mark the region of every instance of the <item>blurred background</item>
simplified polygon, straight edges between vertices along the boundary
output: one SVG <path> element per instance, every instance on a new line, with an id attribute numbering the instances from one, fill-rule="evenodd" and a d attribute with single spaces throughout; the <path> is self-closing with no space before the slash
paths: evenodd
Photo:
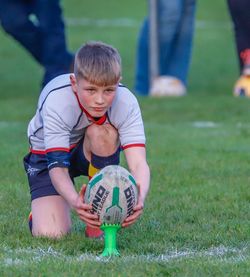
<path id="1" fill-rule="evenodd" d="M 107 1 L 89 0 L 63 0 L 61 3 L 64 13 L 66 28 L 66 35 L 69 49 L 74 52 L 80 45 L 89 40 L 100 40 L 113 45 L 120 51 L 123 61 L 123 83 L 133 90 L 134 82 L 136 46 L 138 35 L 144 16 L 147 15 L 147 1 L 135 1 L 129 0 L 125 2 L 111 0 Z M 216 1 L 197 1 L 197 7 L 192 60 L 189 75 L 189 85 L 188 92 L 192 94 L 199 94 L 208 93 L 213 95 L 224 94 L 231 94 L 232 87 L 238 75 L 237 62 L 235 51 L 235 46 L 229 13 L 225 0 L 220 0 Z M 31 58 L 27 52 L 10 37 L 2 31 L 0 35 L 1 44 L 0 49 L 1 65 L 0 69 L 1 89 L 0 99 L 11 98 L 30 98 L 35 99 L 39 94 L 40 84 L 42 77 L 42 68 Z"/>

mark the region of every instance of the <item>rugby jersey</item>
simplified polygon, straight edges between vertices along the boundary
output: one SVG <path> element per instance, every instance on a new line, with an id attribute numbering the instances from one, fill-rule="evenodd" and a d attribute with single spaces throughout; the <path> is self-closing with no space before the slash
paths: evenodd
<path id="1" fill-rule="evenodd" d="M 119 85 L 114 99 L 111 106 L 107 111 L 106 115 L 95 121 L 81 105 L 72 89 L 70 81 L 70 74 L 65 74 L 57 77 L 48 83 L 42 91 L 40 95 L 36 113 L 28 125 L 28 135 L 30 146 L 30 152 L 37 154 L 44 154 L 55 151 L 69 152 L 81 139 L 84 135 L 85 129 L 92 124 L 103 124 L 108 121 L 118 130 L 121 146 L 124 149 L 135 146 L 145 146 L 145 139 L 144 128 L 140 108 L 136 98 L 124 85 Z"/>

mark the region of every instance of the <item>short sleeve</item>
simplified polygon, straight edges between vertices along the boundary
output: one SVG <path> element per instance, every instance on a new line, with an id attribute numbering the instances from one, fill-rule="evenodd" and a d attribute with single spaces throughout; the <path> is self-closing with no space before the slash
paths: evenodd
<path id="1" fill-rule="evenodd" d="M 145 146 L 145 141 L 146 141 L 145 137 L 144 126 L 142 118 L 141 112 L 138 101 L 132 93 L 127 89 L 123 88 L 122 91 L 118 91 L 118 94 L 113 107 L 112 108 L 111 119 L 114 123 L 114 125 L 118 130 L 119 135 L 122 148 L 125 148 L 135 146 Z"/>

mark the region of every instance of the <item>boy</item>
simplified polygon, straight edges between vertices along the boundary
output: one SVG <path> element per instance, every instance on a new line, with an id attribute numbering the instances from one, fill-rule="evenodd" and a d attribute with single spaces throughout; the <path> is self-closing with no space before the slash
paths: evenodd
<path id="1" fill-rule="evenodd" d="M 144 128 L 138 103 L 133 94 L 126 88 L 119 84 L 121 77 L 121 61 L 117 50 L 110 46 L 100 42 L 90 42 L 80 48 L 76 54 L 74 73 L 61 75 L 48 83 L 41 93 L 36 114 L 29 123 L 28 132 L 30 147 L 30 153 L 23 159 L 29 182 L 31 195 L 32 224 L 31 229 L 33 236 L 41 236 L 57 238 L 68 233 L 71 227 L 70 208 L 74 209 L 81 220 L 85 222 L 87 226 L 85 232 L 87 237 L 98 237 L 102 234 L 99 228 L 101 224 L 97 216 L 90 213 L 91 206 L 84 203 L 83 199 L 85 186 L 78 195 L 73 184 L 73 178 L 82 175 L 91 177 L 100 169 L 108 165 L 119 164 L 119 156 L 120 148 L 123 149 L 129 169 L 135 178 L 139 186 L 139 198 L 133 215 L 129 216 L 123 224 L 123 228 L 133 224 L 142 213 L 145 199 L 149 189 L 150 177 L 149 167 L 146 160 Z"/>

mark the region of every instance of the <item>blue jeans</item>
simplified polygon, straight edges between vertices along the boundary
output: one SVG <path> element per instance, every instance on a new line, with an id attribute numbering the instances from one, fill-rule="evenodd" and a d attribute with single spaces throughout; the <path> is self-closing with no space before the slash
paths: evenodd
<path id="1" fill-rule="evenodd" d="M 34 57 L 36 61 L 44 67 L 45 72 L 43 82 L 43 86 L 52 79 L 57 76 L 64 73 L 68 73 L 71 64 L 73 60 L 73 55 L 67 50 L 66 43 L 64 25 L 62 17 L 62 12 L 59 0 L 0 0 L 0 19 L 3 29 L 16 40 Z M 30 15 L 35 16 L 35 20 L 31 20 Z"/>
<path id="2" fill-rule="evenodd" d="M 195 0 L 158 0 L 158 27 L 159 49 L 159 74 L 173 76 L 181 80 L 186 86 L 187 82 L 187 78 L 191 55 L 192 43 L 194 30 L 195 10 L 196 5 Z M 138 41 L 136 65 L 135 90 L 138 94 L 147 95 L 150 89 L 149 62 L 149 20 L 146 18 L 141 29 Z"/>

